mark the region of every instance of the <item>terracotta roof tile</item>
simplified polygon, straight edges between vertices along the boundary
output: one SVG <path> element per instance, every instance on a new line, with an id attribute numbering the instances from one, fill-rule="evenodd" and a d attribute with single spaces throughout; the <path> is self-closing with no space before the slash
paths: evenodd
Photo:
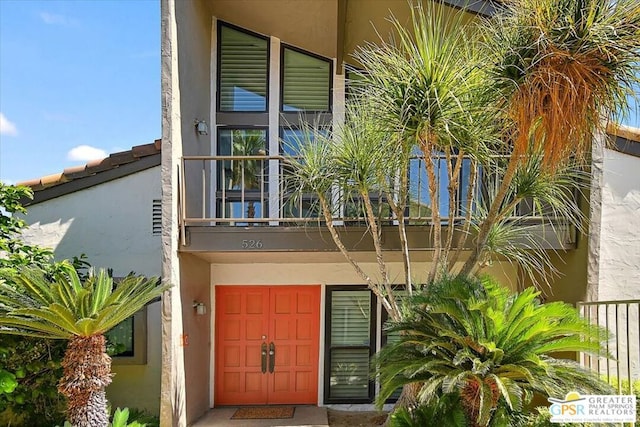
<path id="1" fill-rule="evenodd" d="M 64 169 L 63 174 L 68 177 L 75 176 L 75 175 L 84 174 L 86 167 L 86 165 L 77 165 L 79 166 L 74 166 L 67 168 Z"/>
<path id="2" fill-rule="evenodd" d="M 46 176 L 17 183 L 19 185 L 31 187 L 35 192 L 71 181 L 95 175 L 108 170 L 114 169 L 122 165 L 134 162 L 146 157 L 160 154 L 161 140 L 157 139 L 152 143 L 135 146 L 130 150 L 115 153 L 106 158 L 93 160 L 88 162 L 84 165 L 73 166 L 65 169 L 62 173 L 51 174 Z"/>

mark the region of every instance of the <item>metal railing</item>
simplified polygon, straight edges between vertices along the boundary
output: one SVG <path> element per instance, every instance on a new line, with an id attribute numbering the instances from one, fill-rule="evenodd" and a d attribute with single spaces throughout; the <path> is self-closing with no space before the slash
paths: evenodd
<path id="1" fill-rule="evenodd" d="M 323 221 L 315 195 L 292 191 L 291 176 L 287 171 L 286 157 L 280 156 L 254 155 L 250 156 L 184 156 L 181 162 L 181 221 L 184 226 L 195 225 L 235 226 L 258 225 L 298 225 L 313 221 Z M 411 224 L 428 224 L 431 220 L 430 201 L 423 157 L 415 156 L 410 161 L 409 198 L 404 219 Z M 541 212 L 537 206 L 524 201 L 514 207 L 511 219 L 525 221 L 529 224 L 539 224 L 546 220 L 552 219 L 548 212 Z M 364 222 L 362 207 L 358 205 L 358 198 L 354 197 L 351 201 L 340 206 L 333 206 L 336 220 L 346 223 Z M 478 167 L 478 179 L 474 191 L 476 200 L 497 187 L 499 172 Z M 456 200 L 454 221 L 459 222 L 465 219 L 466 199 L 470 162 L 462 169 L 460 178 L 461 184 Z M 393 220 L 393 216 L 382 195 L 372 195 L 372 200 L 377 206 L 380 217 Z M 449 220 L 448 206 L 449 202 L 445 183 L 440 183 L 442 193 L 440 207 L 443 223 Z M 446 160 L 443 156 L 434 159 L 437 175 L 446 177 Z"/>
<path id="2" fill-rule="evenodd" d="M 613 358 L 595 357 L 584 354 L 580 354 L 580 360 L 583 365 L 598 373 L 601 377 L 615 387 L 620 394 L 633 394 L 633 382 L 640 380 L 640 300 L 630 300 L 582 302 L 576 303 L 581 315 L 593 324 L 598 325 L 608 330 L 611 335 L 606 343 L 606 350 Z"/>

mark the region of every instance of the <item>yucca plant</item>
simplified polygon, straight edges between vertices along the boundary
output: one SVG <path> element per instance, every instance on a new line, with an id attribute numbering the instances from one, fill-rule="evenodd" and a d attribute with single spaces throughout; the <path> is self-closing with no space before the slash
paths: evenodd
<path id="1" fill-rule="evenodd" d="M 611 388 L 594 374 L 584 369 L 575 361 L 554 357 L 559 352 L 583 352 L 598 356 L 604 356 L 601 343 L 606 340 L 606 332 L 582 319 L 575 308 L 563 302 L 541 303 L 538 298 L 539 293 L 531 287 L 517 294 L 487 279 L 483 282 L 474 278 L 445 278 L 428 286 L 428 292 L 412 298 L 404 321 L 392 323 L 388 330 L 401 333 L 398 342 L 383 348 L 375 358 L 377 373 L 382 386 L 377 401 L 381 405 L 398 387 L 414 383 L 419 384 L 418 401 L 428 406 L 441 397 L 454 393 L 459 396 L 460 404 L 471 426 L 487 426 L 500 407 L 508 411 L 521 412 L 535 393 L 545 396 L 564 396 L 567 391 L 574 390 L 584 393 L 610 392 Z"/>
<path id="2" fill-rule="evenodd" d="M 605 132 L 606 123 L 627 111 L 628 101 L 640 79 L 640 3 L 636 0 L 508 0 L 502 2 L 498 12 L 479 26 L 483 36 L 488 100 L 494 98 L 487 106 L 503 126 L 504 139 L 510 143 L 510 158 L 497 194 L 478 233 L 477 243 L 462 270 L 462 274 L 470 274 L 480 255 L 489 233 L 507 196 L 511 182 L 521 162 L 526 161 L 528 153 L 540 151 L 544 154 L 541 160 L 545 168 L 551 172 L 568 162 L 587 159 L 593 139 L 598 131 Z"/>
<path id="3" fill-rule="evenodd" d="M 160 285 L 158 279 L 128 276 L 116 285 L 104 269 L 90 276 L 82 283 L 76 270 L 66 262 L 52 280 L 47 279 L 43 271 L 33 268 L 24 268 L 11 277 L 11 285 L 0 279 L 0 333 L 54 339 L 63 339 L 69 341 L 62 363 L 64 371 L 58 385 L 58 391 L 68 398 L 67 415 L 73 427 L 106 427 L 108 423 L 105 389 L 111 382 L 111 358 L 106 354 L 104 333 L 134 314 L 168 289 L 168 285 Z"/>

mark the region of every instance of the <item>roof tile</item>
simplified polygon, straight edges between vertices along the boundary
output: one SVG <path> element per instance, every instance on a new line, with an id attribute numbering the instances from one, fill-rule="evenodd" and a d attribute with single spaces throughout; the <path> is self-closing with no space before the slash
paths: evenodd
<path id="1" fill-rule="evenodd" d="M 51 174 L 43 177 L 19 182 L 18 185 L 31 187 L 35 191 L 37 191 L 78 179 L 84 178 L 112 169 L 116 168 L 121 165 L 133 162 L 149 156 L 160 154 L 161 140 L 157 139 L 152 143 L 135 146 L 130 150 L 115 153 L 106 158 L 93 160 L 88 162 L 84 165 L 73 166 L 65 169 L 62 173 Z"/>

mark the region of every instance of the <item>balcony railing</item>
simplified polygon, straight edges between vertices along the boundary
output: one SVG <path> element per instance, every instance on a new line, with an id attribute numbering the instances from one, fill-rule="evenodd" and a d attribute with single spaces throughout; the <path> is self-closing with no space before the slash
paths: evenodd
<path id="1" fill-rule="evenodd" d="M 593 357 L 582 354 L 581 359 L 582 364 L 596 372 L 604 379 L 614 386 L 620 394 L 633 394 L 632 388 L 634 381 L 640 380 L 640 300 L 601 301 L 591 302 L 579 302 L 577 306 L 582 316 L 589 320 L 593 324 L 598 325 L 608 330 L 611 335 L 606 343 L 606 350 L 613 358 Z"/>
<path id="2" fill-rule="evenodd" d="M 292 186 L 285 156 L 256 155 L 252 156 L 186 156 L 181 159 L 181 222 L 183 226 L 205 225 L 210 226 L 294 226 L 323 220 L 315 195 L 291 191 Z M 430 201 L 423 157 L 416 156 L 410 160 L 410 180 L 405 220 L 410 224 L 428 225 L 431 220 Z M 539 224 L 546 220 L 562 220 L 550 216 L 550 212 L 541 212 L 535 205 L 523 201 L 514 208 L 511 218 L 527 224 Z M 333 207 L 335 220 L 348 224 L 360 224 L 364 222 L 363 211 L 356 196 L 351 201 Z M 466 158 L 461 169 L 459 194 L 456 201 L 454 222 L 464 221 L 471 162 Z M 477 200 L 498 185 L 497 172 L 478 167 L 475 192 Z M 380 218 L 388 218 L 391 223 L 394 219 L 383 195 L 372 194 L 371 198 L 377 209 Z M 442 193 L 440 207 L 442 221 L 446 224 L 449 220 L 449 200 L 445 182 L 440 182 Z M 447 180 L 446 160 L 443 156 L 434 160 L 437 174 Z M 336 196 L 341 189 L 336 188 L 332 200 L 344 199 Z"/>

